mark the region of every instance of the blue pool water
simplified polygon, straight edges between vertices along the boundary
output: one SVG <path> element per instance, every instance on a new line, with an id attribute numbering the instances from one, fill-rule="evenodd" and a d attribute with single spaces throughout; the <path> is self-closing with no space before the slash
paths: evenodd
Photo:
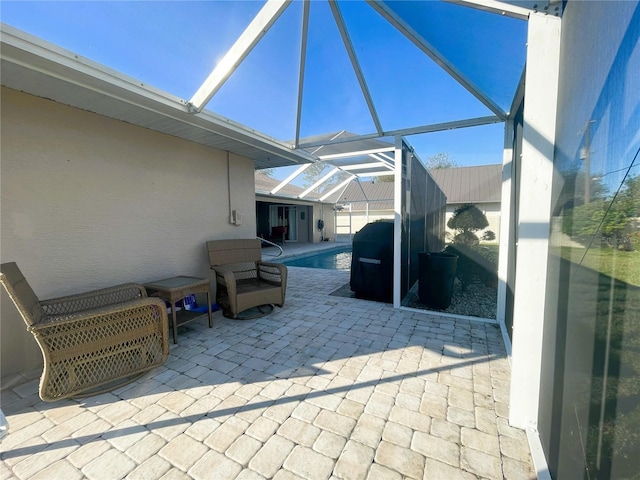
<path id="1" fill-rule="evenodd" d="M 295 258 L 288 260 L 283 260 L 282 263 L 289 266 L 293 266 L 313 268 L 343 270 L 348 271 L 350 270 L 352 254 L 351 246 L 346 246 L 342 249 L 319 253 L 309 256 Z"/>

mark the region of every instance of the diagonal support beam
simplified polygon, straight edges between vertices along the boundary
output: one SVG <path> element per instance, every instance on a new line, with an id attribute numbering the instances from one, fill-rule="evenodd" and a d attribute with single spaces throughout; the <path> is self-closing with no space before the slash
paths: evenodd
<path id="1" fill-rule="evenodd" d="M 443 0 L 449 3 L 456 4 L 504 16 L 506 16 L 523 20 L 528 20 L 529 17 L 533 10 L 504 2 L 503 1 L 489 0 Z"/>
<path id="2" fill-rule="evenodd" d="M 464 75 L 432 45 L 428 42 L 401 18 L 384 2 L 380 2 L 373 0 L 366 0 L 369 5 L 403 34 L 407 38 L 434 61 L 473 95 L 488 108 L 504 121 L 507 117 L 507 113 L 496 103 Z"/>
<path id="3" fill-rule="evenodd" d="M 195 113 L 200 112 L 256 45 L 264 36 L 288 6 L 292 0 L 268 0 L 264 6 L 208 77 L 188 103 L 189 110 Z"/>
<path id="4" fill-rule="evenodd" d="M 380 154 L 369 154 L 369 156 L 377 160 L 385 166 L 391 170 L 395 170 L 395 166 L 393 163 L 393 159 L 388 157 L 382 153 L 378 153 Z"/>
<path id="5" fill-rule="evenodd" d="M 302 30 L 301 41 L 300 60 L 298 84 L 298 90 L 295 133 L 295 143 L 294 148 L 299 148 L 301 118 L 302 114 L 303 93 L 306 55 L 308 36 L 309 13 L 310 7 L 310 0 L 303 0 L 303 7 Z"/>
<path id="6" fill-rule="evenodd" d="M 341 168 L 346 171 L 361 170 L 374 168 L 379 167 L 384 167 L 387 165 L 386 164 L 380 161 L 381 162 L 372 162 L 368 163 L 358 164 L 343 166 Z"/>
<path id="7" fill-rule="evenodd" d="M 324 201 L 352 181 L 357 176 L 353 175 L 352 175 L 345 180 L 339 184 L 333 189 L 324 195 L 319 198 L 320 201 Z"/>
<path id="8" fill-rule="evenodd" d="M 272 190 L 270 192 L 271 194 L 275 194 L 288 184 L 294 179 L 298 176 L 304 171 L 312 165 L 312 163 L 308 163 L 302 165 L 286 178 Z"/>
<path id="9" fill-rule="evenodd" d="M 385 131 L 380 135 L 376 133 L 359 135 L 352 135 L 348 137 L 340 138 L 336 137 L 327 141 L 306 142 L 300 145 L 300 148 L 306 148 L 331 145 L 356 141 L 374 139 L 382 137 L 397 136 L 405 136 L 436 132 L 491 124 L 504 122 L 500 117 L 494 115 L 492 116 L 480 117 L 448 122 L 427 125 L 409 128 Z"/>
<path id="10" fill-rule="evenodd" d="M 380 154 L 370 155 L 373 157 L 382 161 L 386 161 L 389 165 L 390 167 L 395 168 L 394 162 L 394 158 L 393 158 L 388 155 L 384 153 L 378 153 Z"/>
<path id="11" fill-rule="evenodd" d="M 366 194 L 362 185 L 359 178 L 356 179 L 359 188 L 360 188 L 361 191 L 366 202 L 369 203 L 370 200 Z"/>
<path id="12" fill-rule="evenodd" d="M 311 192 L 329 179 L 334 175 L 341 169 L 337 168 L 331 169 L 332 170 L 309 187 L 297 197 L 299 198 L 303 198 Z"/>
<path id="13" fill-rule="evenodd" d="M 392 151 L 394 149 L 391 147 L 381 147 L 383 148 L 370 149 L 366 150 L 346 152 L 333 154 L 320 155 L 318 158 L 323 161 L 328 160 L 333 160 L 341 158 L 346 158 L 376 153 L 380 153 Z"/>
<path id="14" fill-rule="evenodd" d="M 353 68 L 357 78 L 377 131 L 381 135 L 383 130 L 368 88 L 363 74 L 346 27 L 342 16 L 338 6 L 335 0 L 330 0 L 329 3 L 337 26 L 348 54 Z"/>
<path id="15" fill-rule="evenodd" d="M 357 174 L 358 177 L 369 177 L 386 176 L 395 175 L 395 171 L 386 170 L 382 170 L 384 171 L 369 172 Z"/>

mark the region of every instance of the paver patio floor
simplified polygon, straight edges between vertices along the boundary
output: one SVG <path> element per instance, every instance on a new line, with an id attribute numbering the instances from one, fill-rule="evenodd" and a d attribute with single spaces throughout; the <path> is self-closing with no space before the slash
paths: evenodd
<path id="1" fill-rule="evenodd" d="M 9 435 L 1 442 L 0 478 L 37 479 L 212 479 L 405 479 L 520 479 L 535 478 L 525 433 L 507 425 L 510 369 L 498 325 L 397 310 L 386 304 L 328 295 L 348 281 L 348 272 L 290 267 L 286 306 L 258 320 L 233 321 L 216 312 L 214 329 L 207 328 L 205 318 L 179 329 L 179 345 L 172 345 L 168 362 L 136 381 L 110 393 L 83 399 L 44 403 L 37 396 L 38 378 L 2 390 L 1 407 L 10 423 Z"/>

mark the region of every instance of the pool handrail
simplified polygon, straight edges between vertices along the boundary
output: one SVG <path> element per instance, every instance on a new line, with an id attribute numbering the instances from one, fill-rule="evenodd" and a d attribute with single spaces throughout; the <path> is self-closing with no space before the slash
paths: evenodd
<path id="1" fill-rule="evenodd" d="M 279 249 L 279 253 L 277 255 L 266 253 L 264 254 L 275 257 L 280 257 L 283 253 L 283 248 L 279 245 L 275 243 L 265 239 L 261 237 L 255 237 L 258 239 L 262 242 L 276 247 Z"/>

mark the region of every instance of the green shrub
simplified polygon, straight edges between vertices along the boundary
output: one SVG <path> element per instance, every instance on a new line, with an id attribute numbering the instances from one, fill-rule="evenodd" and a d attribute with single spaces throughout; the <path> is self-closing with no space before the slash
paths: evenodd
<path id="1" fill-rule="evenodd" d="M 456 208 L 452 216 L 447 223 L 447 226 L 457 232 L 454 238 L 454 243 L 470 245 L 476 245 L 480 242 L 475 232 L 479 231 L 487 227 L 489 224 L 487 219 L 483 212 L 473 204 L 465 204 Z"/>
<path id="2" fill-rule="evenodd" d="M 466 204 L 456 208 L 452 217 L 447 223 L 448 227 L 457 231 L 453 239 L 453 243 L 448 245 L 444 251 L 458 256 L 456 276 L 460 280 L 463 291 L 472 283 L 479 281 L 487 285 L 494 286 L 497 282 L 497 271 L 498 255 L 496 250 L 486 246 L 480 246 L 478 236 L 474 233 L 488 227 L 488 222 L 484 213 L 474 205 Z M 481 239 L 490 241 L 495 239 L 495 234 L 488 230 Z"/>
<path id="3" fill-rule="evenodd" d="M 481 282 L 489 286 L 494 286 L 497 281 L 497 272 L 498 256 L 496 251 L 490 248 L 477 245 L 468 245 L 460 243 L 448 245 L 444 251 L 458 256 L 456 276 L 460 280 L 463 291 L 471 284 L 475 282 Z"/>

